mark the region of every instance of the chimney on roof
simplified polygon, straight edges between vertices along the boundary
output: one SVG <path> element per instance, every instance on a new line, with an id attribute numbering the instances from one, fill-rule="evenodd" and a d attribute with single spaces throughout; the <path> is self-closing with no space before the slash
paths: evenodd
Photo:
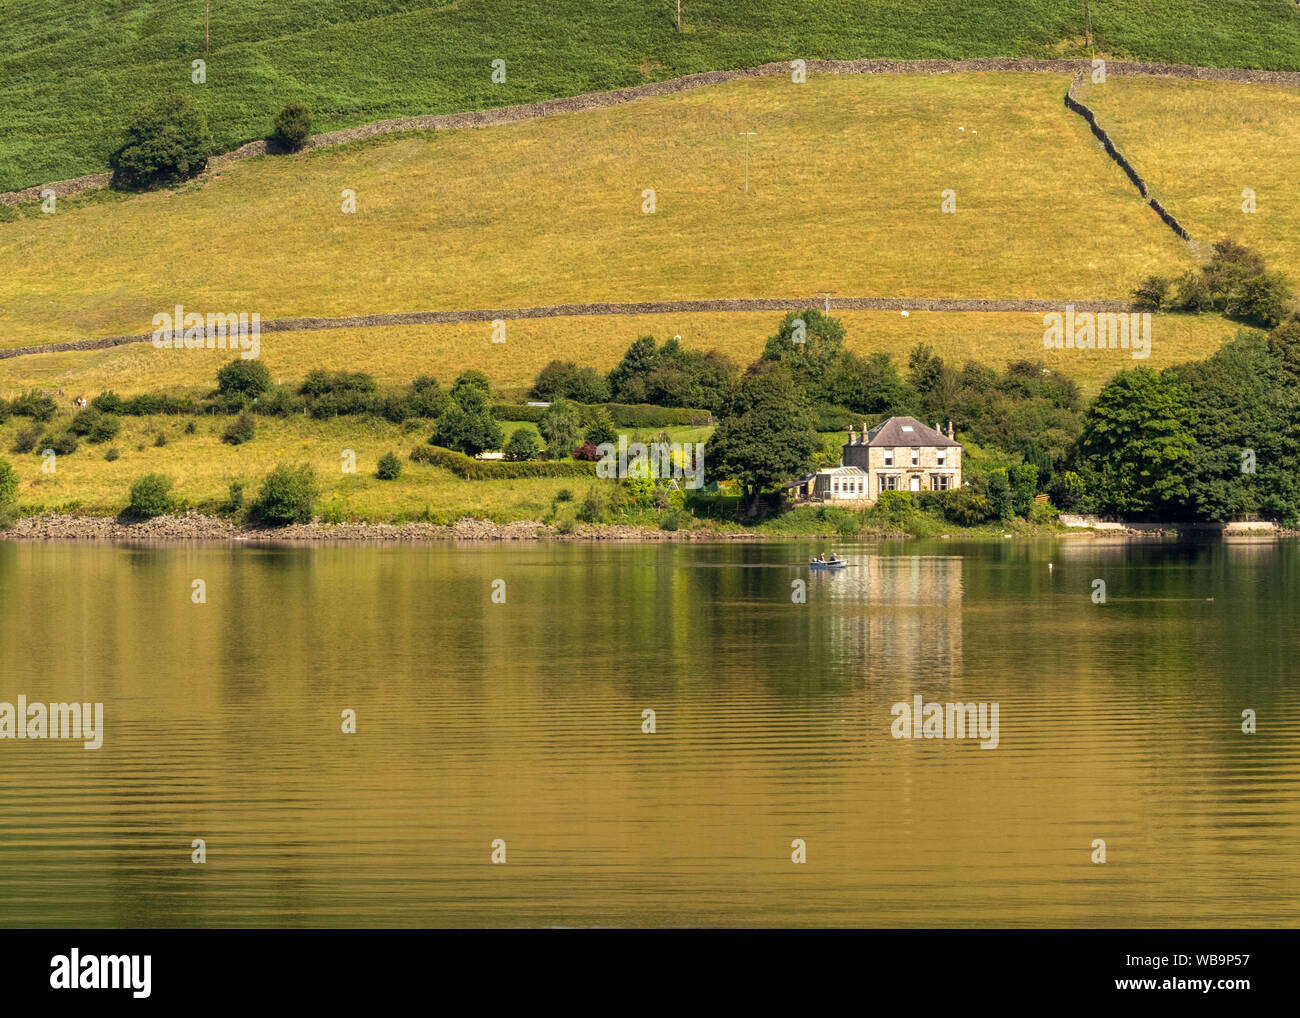
<path id="1" fill-rule="evenodd" d="M 954 440 L 954 433 L 953 422 L 949 418 L 947 426 L 947 438 Z"/>
<path id="2" fill-rule="evenodd" d="M 849 428 L 849 438 L 848 445 L 857 445 L 857 439 L 855 431 L 852 425 Z"/>

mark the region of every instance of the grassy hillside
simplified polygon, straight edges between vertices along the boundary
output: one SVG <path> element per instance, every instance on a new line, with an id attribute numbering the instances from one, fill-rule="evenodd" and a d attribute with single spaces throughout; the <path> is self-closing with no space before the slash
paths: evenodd
<path id="1" fill-rule="evenodd" d="M 1116 141 L 1152 185 L 1153 191 L 1198 239 L 1211 241 L 1226 234 L 1263 252 L 1272 266 L 1284 270 L 1300 284 L 1300 203 L 1296 199 L 1295 169 L 1300 163 L 1300 89 L 1152 79 L 1115 79 L 1088 89 L 1086 97 Z M 1255 191 L 1256 212 L 1243 212 L 1243 190 Z M 1168 129 L 1153 129 L 1153 125 L 1168 125 Z"/>
<path id="2" fill-rule="evenodd" d="M 203 104 L 221 149 L 264 135 L 275 112 L 288 100 L 303 100 L 318 111 L 318 129 L 334 129 L 392 116 L 455 111 L 538 100 L 698 72 L 801 57 L 837 59 L 1002 56 L 1052 57 L 1082 53 L 1082 0 L 968 0 L 959 4 L 908 0 L 839 0 L 794 4 L 784 0 L 684 0 L 684 33 L 674 32 L 672 0 L 549 0 L 219 0 L 213 4 L 207 83 L 190 84 L 190 61 L 205 54 L 203 0 L 7 0 L 0 20 L 0 191 L 101 170 L 130 109 L 163 90 L 185 90 Z M 1091 5 L 1096 49 L 1123 57 L 1223 66 L 1300 69 L 1300 14 L 1292 0 L 1105 0 Z M 490 62 L 506 60 L 507 82 L 492 84 Z"/>
<path id="3" fill-rule="evenodd" d="M 1190 268 L 1191 255 L 1141 201 L 1124 175 L 1099 149 L 1082 120 L 1063 108 L 1064 75 L 981 73 L 935 77 L 823 77 L 798 86 L 779 78 L 751 79 L 612 108 L 484 129 L 382 138 L 355 146 L 241 161 L 181 191 L 61 207 L 61 212 L 0 224 L 0 344 L 10 346 L 150 331 L 152 315 L 177 303 L 201 311 L 257 311 L 265 318 L 611 301 L 816 295 L 1075 299 L 1123 298 L 1144 275 Z M 340 192 L 356 189 L 357 214 L 340 213 Z M 744 130 L 752 130 L 748 193 L 744 193 Z M 940 212 L 944 189 L 956 191 L 957 214 Z M 642 214 L 644 189 L 656 192 L 656 214 Z"/>
<path id="4" fill-rule="evenodd" d="M 261 357 L 277 380 L 298 381 L 314 368 L 370 372 L 383 384 L 403 385 L 426 372 L 447 383 L 467 368 L 484 371 L 499 389 L 521 389 L 530 385 L 540 368 L 553 359 L 574 359 L 605 371 L 613 367 L 636 336 L 649 333 L 662 341 L 678 334 L 689 348 L 722 350 L 742 367 L 758 357 L 782 316 L 775 312 L 530 319 L 509 323 L 506 344 L 493 344 L 484 323 L 265 334 Z M 847 329 L 846 347 L 861 354 L 889 351 L 901 367 L 916 343 L 928 343 L 942 358 L 958 366 L 973 359 L 999 368 L 1013 360 L 1037 359 L 1075 379 L 1089 396 L 1116 372 L 1139 363 L 1155 367 L 1207 357 L 1237 326 L 1214 315 L 1157 315 L 1153 320 L 1151 357 L 1138 363 L 1125 351 L 1092 352 L 1042 349 L 1043 319 L 1037 314 L 912 312 L 905 318 L 896 312 L 835 311 Z M 124 395 L 145 390 L 211 390 L 218 367 L 232 356 L 225 351 L 194 351 L 178 354 L 155 350 L 147 343 L 96 351 L 39 355 L 0 361 L 0 397 L 9 398 L 29 388 L 63 389 L 68 400 L 110 389 Z"/>

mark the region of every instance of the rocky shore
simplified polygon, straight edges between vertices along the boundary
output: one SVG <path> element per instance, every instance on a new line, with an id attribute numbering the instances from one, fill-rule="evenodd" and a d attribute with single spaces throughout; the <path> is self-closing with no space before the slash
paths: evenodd
<path id="1" fill-rule="evenodd" d="M 577 525 L 571 533 L 562 533 L 556 528 L 533 520 L 501 524 L 467 516 L 450 525 L 427 523 L 381 524 L 363 523 L 326 524 L 317 522 L 279 527 L 246 526 L 224 518 L 193 512 L 132 522 L 119 517 L 74 516 L 53 514 L 21 518 L 10 530 L 0 531 L 0 540 L 31 541 L 79 540 L 98 541 L 133 541 L 303 542 L 369 541 L 374 542 L 419 542 L 445 540 L 498 541 L 680 541 L 763 540 L 763 535 L 745 532 L 719 532 L 712 529 L 668 532 L 655 527 L 620 525 Z"/>

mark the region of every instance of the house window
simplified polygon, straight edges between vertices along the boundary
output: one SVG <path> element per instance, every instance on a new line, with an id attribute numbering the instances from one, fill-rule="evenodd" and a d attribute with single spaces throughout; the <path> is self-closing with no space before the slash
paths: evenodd
<path id="1" fill-rule="evenodd" d="M 919 449 L 911 449 L 910 454 L 911 466 L 916 468 L 919 464 Z"/>
<path id="2" fill-rule="evenodd" d="M 894 464 L 894 453 L 892 449 L 886 449 L 884 452 L 884 465 L 891 468 Z"/>
<path id="3" fill-rule="evenodd" d="M 946 464 L 946 450 L 941 449 L 936 452 L 937 465 L 943 468 Z"/>
<path id="4" fill-rule="evenodd" d="M 942 474 L 937 474 L 931 476 L 931 490 L 938 491 L 945 491 L 950 489 L 952 479 L 950 475 Z"/>
<path id="5" fill-rule="evenodd" d="M 880 475 L 880 491 L 889 491 L 898 490 L 898 477 L 895 475 L 885 475 Z"/>

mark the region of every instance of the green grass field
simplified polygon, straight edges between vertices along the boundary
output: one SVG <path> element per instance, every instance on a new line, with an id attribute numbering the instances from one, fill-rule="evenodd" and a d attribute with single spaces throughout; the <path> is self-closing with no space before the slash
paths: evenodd
<path id="1" fill-rule="evenodd" d="M 947 58 L 986 56 L 1054 57 L 1084 53 L 1082 0 L 984 0 L 978 3 L 920 3 L 915 0 L 863 0 L 794 4 L 779 0 L 684 0 L 684 33 L 674 31 L 672 0 L 550 0 L 219 0 L 213 4 L 206 85 L 191 85 L 191 60 L 204 56 L 204 4 L 198 0 L 66 0 L 56 5 L 29 0 L 9 0 L 0 23 L 0 191 L 102 170 L 130 111 L 159 92 L 184 90 L 204 106 L 221 150 L 264 135 L 275 112 L 288 101 L 303 100 L 315 110 L 320 131 L 403 115 L 450 112 L 552 98 L 703 71 L 792 59 Z M 1300 69 L 1300 11 L 1288 0 L 1095 0 L 1092 13 L 1095 47 L 1121 57 L 1208 65 Z M 506 60 L 506 82 L 491 82 L 491 60 Z"/>
<path id="2" fill-rule="evenodd" d="M 263 157 L 228 165 L 199 185 L 122 200 L 90 202 L 0 225 L 0 344 L 11 346 L 150 331 L 152 315 L 179 303 L 192 310 L 257 311 L 265 318 L 588 302 L 814 295 L 825 289 L 847 296 L 1121 299 L 1147 274 L 1184 272 L 1194 261 L 1096 145 L 1083 121 L 1062 106 L 1067 76 L 1020 73 L 980 73 L 930 77 L 822 77 L 799 86 L 778 78 L 751 79 L 605 109 L 485 129 L 397 136 L 291 158 Z M 742 130 L 754 130 L 746 194 Z M 356 190 L 357 213 L 340 212 L 342 189 Z M 940 211 L 946 189 L 956 192 L 956 214 Z M 644 190 L 655 190 L 656 212 L 643 214 Z"/>

